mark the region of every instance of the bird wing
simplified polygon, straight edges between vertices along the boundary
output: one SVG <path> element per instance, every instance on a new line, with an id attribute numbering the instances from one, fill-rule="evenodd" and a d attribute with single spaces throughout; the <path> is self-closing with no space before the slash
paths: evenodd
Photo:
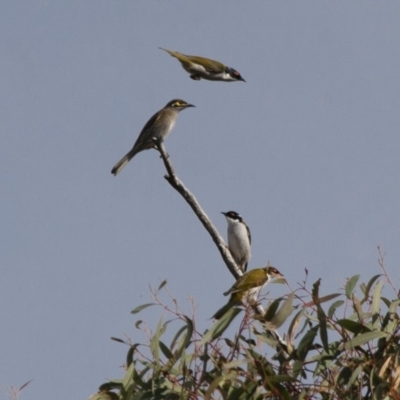
<path id="1" fill-rule="evenodd" d="M 190 56 L 186 55 L 187 59 L 191 61 L 192 63 L 202 65 L 206 70 L 210 72 L 219 73 L 225 71 L 225 66 L 221 63 L 215 60 L 210 59 L 202 57 L 194 56 Z"/>
<path id="2" fill-rule="evenodd" d="M 252 282 L 250 278 L 249 280 L 247 274 L 251 273 L 253 271 L 253 273 L 255 272 L 253 269 L 252 271 L 248 272 L 240 277 L 235 283 L 230 290 L 224 293 L 225 296 L 229 294 L 238 293 L 244 293 L 254 288 L 256 288 L 262 286 L 266 283 L 268 279 L 267 275 L 265 275 L 261 274 L 260 277 Z"/>
<path id="3" fill-rule="evenodd" d="M 159 111 L 150 118 L 141 131 L 134 145 L 132 150 L 140 149 L 144 144 L 144 142 L 145 142 L 149 141 L 149 144 L 147 148 L 150 148 L 154 146 L 150 145 L 150 144 L 149 137 L 150 139 L 152 134 L 151 132 L 156 130 L 159 121 L 162 115 L 162 111 L 163 110 Z"/>
<path id="4" fill-rule="evenodd" d="M 251 233 L 248 225 L 246 223 L 246 227 L 248 235 L 250 246 L 251 244 Z"/>
<path id="5" fill-rule="evenodd" d="M 160 48 L 179 60 L 182 64 L 189 68 L 193 67 L 193 64 L 197 64 L 203 66 L 207 70 L 211 72 L 222 72 L 225 70 L 225 66 L 221 63 L 215 60 L 197 56 L 185 55 L 181 53 L 162 48 Z"/>

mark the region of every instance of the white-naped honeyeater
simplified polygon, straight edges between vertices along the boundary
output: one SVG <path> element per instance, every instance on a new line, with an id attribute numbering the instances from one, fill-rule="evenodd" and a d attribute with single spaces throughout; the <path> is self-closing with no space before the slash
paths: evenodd
<path id="1" fill-rule="evenodd" d="M 165 107 L 152 116 L 143 128 L 131 150 L 112 168 L 111 173 L 116 176 L 138 152 L 156 147 L 152 138 L 164 140 L 169 134 L 175 125 L 179 112 L 189 107 L 194 107 L 194 105 L 190 104 L 183 100 L 179 99 L 174 99 L 167 103 Z"/>
<path id="2" fill-rule="evenodd" d="M 168 53 L 179 61 L 184 69 L 188 72 L 193 80 L 200 80 L 201 78 L 212 81 L 225 81 L 223 82 L 241 81 L 245 82 L 239 72 L 232 68 L 225 65 L 218 61 L 202 57 L 187 55 L 159 47 Z"/>
<path id="3" fill-rule="evenodd" d="M 222 212 L 222 214 L 225 215 L 227 222 L 227 233 L 228 247 L 239 269 L 244 273 L 247 269 L 247 264 L 251 257 L 251 236 L 249 228 L 242 218 L 237 212 L 233 211 Z"/>

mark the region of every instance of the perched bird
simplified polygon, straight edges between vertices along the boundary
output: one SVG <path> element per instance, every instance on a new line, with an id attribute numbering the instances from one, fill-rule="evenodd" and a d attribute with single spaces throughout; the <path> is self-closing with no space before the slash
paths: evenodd
<path id="1" fill-rule="evenodd" d="M 237 265 L 242 272 L 246 272 L 247 268 L 247 264 L 251 257 L 251 236 L 249 228 L 238 213 L 234 211 L 222 212 L 225 216 L 228 224 L 227 231 L 228 247 Z"/>
<path id="2" fill-rule="evenodd" d="M 262 288 L 271 280 L 277 278 L 283 278 L 283 275 L 275 268 L 271 266 L 267 266 L 265 267 L 251 270 L 241 276 L 229 290 L 223 294 L 226 296 L 230 294 L 231 296 L 227 304 L 225 305 L 214 314 L 212 318 L 219 319 L 231 308 L 242 303 L 244 299 L 252 300 L 257 297 Z"/>
<path id="3" fill-rule="evenodd" d="M 195 107 L 195 106 L 179 99 L 174 99 L 167 103 L 165 107 L 152 116 L 143 128 L 132 149 L 112 168 L 111 173 L 117 175 L 136 154 L 144 150 L 155 148 L 153 138 L 164 140 L 169 134 L 175 125 L 179 112 L 189 107 Z"/>
<path id="4" fill-rule="evenodd" d="M 181 53 L 165 49 L 160 47 L 160 48 L 168 53 L 173 57 L 177 58 L 183 67 L 190 75 L 193 80 L 200 80 L 201 78 L 212 81 L 223 81 L 227 82 L 234 81 L 246 81 L 241 76 L 239 72 L 232 68 L 228 67 L 217 61 L 203 57 L 186 55 Z"/>

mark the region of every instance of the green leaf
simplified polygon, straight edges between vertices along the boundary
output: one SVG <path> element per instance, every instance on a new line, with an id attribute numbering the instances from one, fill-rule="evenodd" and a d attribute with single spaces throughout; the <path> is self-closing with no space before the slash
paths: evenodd
<path id="1" fill-rule="evenodd" d="M 348 280 L 345 286 L 345 289 L 346 297 L 351 300 L 354 289 L 360 276 L 359 274 L 357 275 L 355 275 Z"/>
<path id="2" fill-rule="evenodd" d="M 115 389 L 117 390 L 121 390 L 122 386 L 122 380 L 112 380 L 101 385 L 98 390 L 100 392 L 104 392 L 110 391 Z"/>
<path id="3" fill-rule="evenodd" d="M 219 385 L 225 378 L 224 376 L 219 376 L 213 380 L 210 384 L 206 392 L 205 391 L 204 399 L 213 399 L 214 397 L 212 395 L 214 391 L 215 390 L 217 389 Z"/>
<path id="4" fill-rule="evenodd" d="M 243 359 L 238 359 L 225 363 L 224 363 L 222 367 L 225 371 L 227 371 L 231 369 L 235 369 L 245 364 L 247 365 L 248 361 L 249 360 Z"/>
<path id="5" fill-rule="evenodd" d="M 321 281 L 321 278 L 320 278 L 313 284 L 312 291 L 312 297 L 314 301 L 314 298 L 318 298 L 319 296 L 319 289 Z"/>
<path id="6" fill-rule="evenodd" d="M 348 382 L 348 387 L 350 388 L 356 380 L 360 375 L 361 371 L 363 370 L 363 366 L 361 365 L 359 365 L 353 372 Z"/>
<path id="7" fill-rule="evenodd" d="M 143 322 L 143 320 L 140 320 L 136 321 L 136 322 L 134 326 L 136 327 L 134 328 L 140 329 L 140 326 Z"/>
<path id="8" fill-rule="evenodd" d="M 378 282 L 376 285 L 373 293 L 372 306 L 371 310 L 373 314 L 379 314 L 380 308 L 381 293 L 383 284 L 383 281 L 378 281 Z"/>
<path id="9" fill-rule="evenodd" d="M 364 299 L 362 300 L 362 304 L 363 303 L 368 299 L 370 290 L 373 285 L 375 282 L 382 274 L 377 274 L 370 279 L 366 286 L 365 285 L 361 287 L 362 286 L 360 286 L 364 295 Z"/>
<path id="10" fill-rule="evenodd" d="M 145 303 L 147 304 L 143 304 L 137 307 L 131 311 L 131 314 L 136 314 L 138 313 L 144 309 L 157 304 L 153 303 Z"/>
<path id="11" fill-rule="evenodd" d="M 175 346 L 177 341 L 181 335 L 183 333 L 187 330 L 183 345 L 183 348 L 185 348 L 189 345 L 191 337 L 192 337 L 194 327 L 193 322 L 189 317 L 185 316 L 184 317 L 185 319 L 187 324 L 180 328 L 174 337 L 171 343 L 171 348 L 172 350 Z"/>
<path id="12" fill-rule="evenodd" d="M 391 313 L 395 313 L 400 304 L 400 299 L 399 299 L 392 301 L 389 307 L 389 312 Z"/>
<path id="13" fill-rule="evenodd" d="M 157 292 L 161 290 L 167 283 L 167 280 L 166 279 L 162 281 L 157 289 Z"/>
<path id="14" fill-rule="evenodd" d="M 319 297 L 319 303 L 321 304 L 325 302 L 329 301 L 337 297 L 341 296 L 341 294 L 339 293 L 335 293 L 321 297 Z"/>
<path id="15" fill-rule="evenodd" d="M 384 297 L 381 297 L 381 299 L 386 306 L 387 307 L 389 308 L 391 303 L 392 302 L 388 299 Z"/>
<path id="16" fill-rule="evenodd" d="M 320 304 L 330 300 L 339 296 L 342 294 L 336 293 L 328 295 L 318 298 L 318 301 Z M 310 307 L 316 304 L 314 300 L 312 300 L 308 302 L 303 306 L 306 307 Z"/>
<path id="17" fill-rule="evenodd" d="M 119 397 L 116 393 L 112 392 L 103 391 L 90 396 L 88 400 L 118 400 L 119 398 Z M 17 390 L 20 391 L 20 390 L 21 389 Z"/>
<path id="18" fill-rule="evenodd" d="M 317 310 L 317 319 L 318 317 L 320 335 L 323 346 L 326 353 L 329 353 L 329 347 L 327 329 L 327 319 L 325 314 L 320 304 L 319 294 L 320 278 L 313 286 L 312 295 L 312 299 L 316 306 Z"/>
<path id="19" fill-rule="evenodd" d="M 306 379 L 307 377 L 306 373 L 303 367 L 303 362 L 301 361 L 295 360 L 293 363 L 293 372 L 292 374 L 294 378 L 297 378 L 297 376 L 301 375 L 302 378 Z"/>
<path id="20" fill-rule="evenodd" d="M 371 330 L 364 325 L 359 323 L 358 322 L 346 319 L 342 319 L 337 321 L 338 324 L 345 329 L 357 335 L 358 334 L 362 332 L 370 332 Z"/>
<path id="21" fill-rule="evenodd" d="M 155 369 L 158 369 L 160 364 L 159 353 L 159 344 L 160 338 L 164 330 L 163 329 L 163 319 L 161 318 L 158 323 L 155 331 L 150 341 L 150 349 L 153 356 L 154 361 L 155 365 Z"/>
<path id="22" fill-rule="evenodd" d="M 274 316 L 270 322 L 265 324 L 269 329 L 274 330 L 280 327 L 286 320 L 293 310 L 293 306 L 292 305 L 294 297 L 294 293 L 291 293 L 280 308 L 279 310 Z"/>
<path id="23" fill-rule="evenodd" d="M 263 317 L 263 320 L 266 321 L 271 321 L 271 320 L 275 315 L 280 303 L 282 300 L 282 298 L 277 298 L 279 299 L 274 300 L 269 306 Z"/>
<path id="24" fill-rule="evenodd" d="M 318 302 L 317 307 L 317 314 L 319 322 L 320 328 L 320 335 L 322 343 L 323 346 L 325 351 L 329 354 L 330 350 L 329 347 L 327 329 L 327 321 L 326 316 L 322 308 Z"/>
<path id="25" fill-rule="evenodd" d="M 336 309 L 340 307 L 344 302 L 343 300 L 339 300 L 331 304 L 331 305 L 328 310 L 328 318 L 332 318 L 333 314 L 335 313 Z"/>
<path id="26" fill-rule="evenodd" d="M 298 326 L 302 317 L 306 311 L 306 309 L 302 307 L 301 311 L 298 312 L 292 320 L 289 326 L 288 333 L 288 342 L 291 346 L 294 341 L 295 334 Z"/>
<path id="27" fill-rule="evenodd" d="M 253 332 L 256 337 L 263 342 L 274 348 L 279 344 L 279 340 L 275 337 L 273 335 L 270 331 L 260 332 L 259 332 L 255 330 Z"/>
<path id="28" fill-rule="evenodd" d="M 350 368 L 348 367 L 343 367 L 340 371 L 337 377 L 337 385 L 340 387 L 346 386 L 348 382 L 351 377 L 352 372 Z"/>
<path id="29" fill-rule="evenodd" d="M 228 311 L 218 320 L 214 324 L 204 335 L 201 341 L 200 340 L 200 345 L 207 343 L 217 338 L 222 335 L 222 334 L 228 327 L 232 321 L 242 310 L 241 308 L 233 307 Z"/>
<path id="30" fill-rule="evenodd" d="M 300 341 L 298 346 L 296 350 L 299 360 L 304 361 L 308 353 L 313 347 L 313 343 L 318 331 L 319 327 L 317 326 L 312 328 L 303 336 L 303 337 Z"/>
<path id="31" fill-rule="evenodd" d="M 385 332 L 377 331 L 372 331 L 357 336 L 348 341 L 344 343 L 344 348 L 347 350 L 352 349 L 357 346 L 360 346 L 372 340 L 383 337 L 388 336 Z"/>
<path id="32" fill-rule="evenodd" d="M 134 363 L 131 363 L 131 364 L 128 368 L 122 381 L 122 386 L 121 391 L 124 396 L 125 394 L 125 398 L 129 398 L 130 396 L 133 392 L 134 388 L 134 381 L 133 379 L 135 371 L 135 367 Z"/>
<path id="33" fill-rule="evenodd" d="M 126 344 L 124 340 L 114 337 L 111 337 L 110 339 L 117 342 L 121 343 Z"/>
<path id="34" fill-rule="evenodd" d="M 138 343 L 131 345 L 128 351 L 126 358 L 126 363 L 128 367 L 129 367 L 131 363 L 132 363 L 134 359 L 133 360 L 134 353 L 137 348 L 140 344 Z"/>
<path id="35" fill-rule="evenodd" d="M 173 355 L 171 353 L 171 357 L 169 357 L 169 359 L 168 363 L 164 366 L 163 371 L 169 371 L 181 356 L 186 348 L 190 345 L 194 327 L 193 328 L 193 323 L 191 319 L 186 316 L 185 317 L 187 325 L 183 327 L 184 328 L 178 331 L 182 333 L 186 331 L 186 335 L 184 336 L 179 348 L 175 351 Z M 173 342 L 175 343 L 175 339 Z"/>
<path id="36" fill-rule="evenodd" d="M 171 359 L 173 356 L 173 355 L 169 348 L 168 348 L 160 339 L 159 344 L 160 349 L 164 355 L 167 359 Z"/>

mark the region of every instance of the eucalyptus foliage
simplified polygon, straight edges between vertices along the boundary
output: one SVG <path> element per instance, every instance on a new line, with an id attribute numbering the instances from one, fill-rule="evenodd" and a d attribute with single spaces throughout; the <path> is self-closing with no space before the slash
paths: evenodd
<path id="1" fill-rule="evenodd" d="M 90 400 L 189 399 L 223 399 L 227 400 L 270 399 L 338 399 L 342 400 L 365 399 L 400 399 L 400 392 L 399 297 L 386 275 L 376 275 L 366 283 L 359 283 L 360 277 L 356 275 L 347 280 L 342 291 L 321 296 L 321 283 L 319 279 L 308 291 L 305 284 L 296 291 L 269 303 L 264 314 L 260 315 L 249 306 L 233 308 L 203 333 L 197 332 L 195 317 L 182 314 L 178 308 L 170 309 L 155 297 L 156 301 L 139 306 L 131 312 L 136 315 L 149 307 L 161 306 L 172 319 L 161 319 L 145 343 L 131 343 L 126 340 L 112 338 L 129 346 L 126 358 L 124 376 L 120 379 L 114 379 L 101 385 L 97 394 L 91 396 Z M 277 333 L 277 329 L 284 329 L 283 341 Z M 239 325 L 231 334 L 234 323 L 235 318 Z M 136 323 L 138 330 L 144 325 L 141 320 Z M 384 296 L 386 292 L 395 293 L 391 298 Z"/>

